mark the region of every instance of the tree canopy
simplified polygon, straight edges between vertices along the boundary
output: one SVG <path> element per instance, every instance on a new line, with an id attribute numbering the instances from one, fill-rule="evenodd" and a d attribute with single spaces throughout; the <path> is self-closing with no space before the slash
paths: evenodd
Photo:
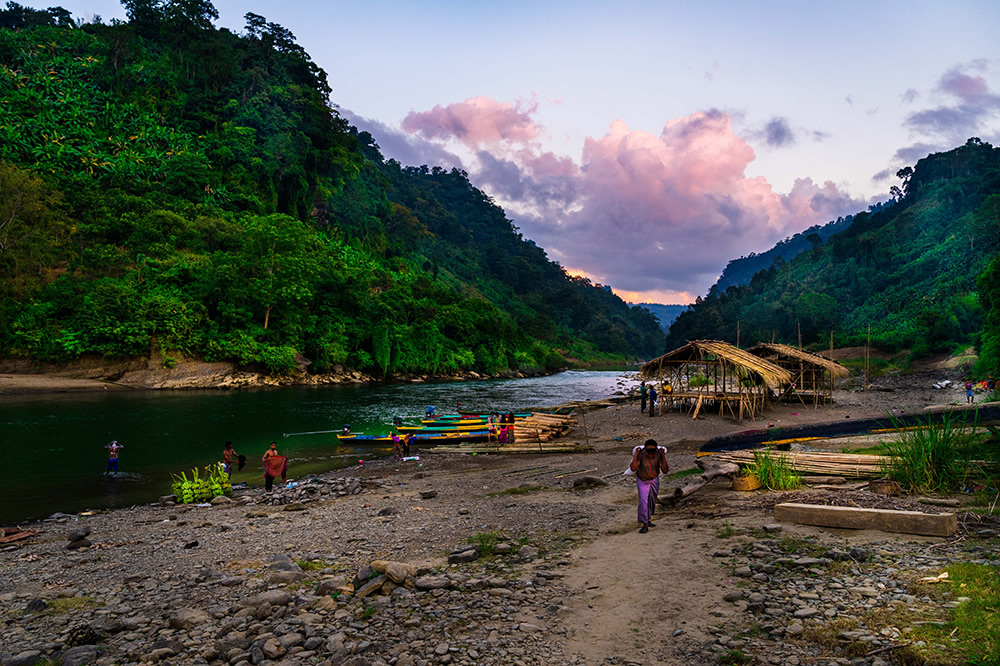
<path id="1" fill-rule="evenodd" d="M 128 21 L 77 25 L 62 8 L 35 10 L 11 3 L 0 14 L 0 269 L 0 355 L 61 363 L 85 355 L 169 358 L 177 353 L 287 372 L 309 360 L 309 371 L 322 372 L 344 365 L 377 374 L 528 371 L 546 371 L 574 362 L 623 361 L 657 354 L 664 341 L 654 318 L 588 281 L 571 277 L 518 231 L 504 212 L 460 171 L 406 166 L 383 158 L 372 137 L 349 126 L 331 102 L 328 78 L 284 27 L 250 12 L 243 35 L 213 27 L 218 14 L 208 0 L 124 0 Z"/>

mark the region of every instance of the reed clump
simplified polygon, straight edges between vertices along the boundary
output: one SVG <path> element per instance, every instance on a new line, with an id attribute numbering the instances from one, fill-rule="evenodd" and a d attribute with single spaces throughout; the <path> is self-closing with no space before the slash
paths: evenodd
<path id="1" fill-rule="evenodd" d="M 897 482 L 909 493 L 939 493 L 971 488 L 974 480 L 984 481 L 996 487 L 1000 479 L 1000 462 L 995 441 L 990 447 L 990 436 L 978 430 L 974 419 L 970 421 L 965 414 L 946 415 L 940 424 L 931 425 L 929 421 L 912 428 L 900 429 L 895 440 L 884 442 L 887 456 L 884 465 L 886 478 Z"/>
<path id="2" fill-rule="evenodd" d="M 788 490 L 799 488 L 802 484 L 801 476 L 795 474 L 793 466 L 785 456 L 780 455 L 773 455 L 770 447 L 763 451 L 756 450 L 753 452 L 754 460 L 750 467 L 751 473 L 759 479 L 764 487 L 774 490 Z"/>

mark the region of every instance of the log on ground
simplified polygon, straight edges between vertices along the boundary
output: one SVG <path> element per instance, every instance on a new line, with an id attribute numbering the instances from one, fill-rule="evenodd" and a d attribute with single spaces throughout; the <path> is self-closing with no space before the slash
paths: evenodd
<path id="1" fill-rule="evenodd" d="M 957 516 L 953 513 L 931 514 L 913 511 L 878 509 L 803 504 L 799 503 L 782 503 L 776 505 L 774 511 L 775 519 L 781 522 L 791 522 L 810 525 L 850 529 L 873 529 L 888 532 L 947 537 L 957 533 Z"/>
<path id="2" fill-rule="evenodd" d="M 691 477 L 682 485 L 671 490 L 667 490 L 656 499 L 662 506 L 688 496 L 700 489 L 716 478 L 725 477 L 731 479 L 739 470 L 739 465 L 732 463 L 727 463 L 714 460 L 706 460 L 702 458 L 697 461 L 704 470 L 703 474 L 697 477 Z"/>

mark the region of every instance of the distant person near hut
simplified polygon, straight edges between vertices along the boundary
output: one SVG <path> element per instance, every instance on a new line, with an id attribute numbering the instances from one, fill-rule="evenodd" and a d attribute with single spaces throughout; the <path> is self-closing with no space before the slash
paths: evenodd
<path id="1" fill-rule="evenodd" d="M 398 433 L 392 433 L 393 451 L 393 462 L 401 461 L 403 456 L 402 450 L 402 446 L 400 437 Z"/>
<path id="2" fill-rule="evenodd" d="M 650 386 L 648 391 L 649 403 L 649 416 L 651 417 L 655 415 L 655 411 L 656 405 L 657 394 L 656 390 L 654 386 Z"/>
<path id="3" fill-rule="evenodd" d="M 640 402 L 641 400 L 640 412 L 644 413 L 646 409 L 647 395 L 647 386 L 643 380 L 640 384 Z"/>
<path id="4" fill-rule="evenodd" d="M 118 472 L 118 451 L 124 447 L 119 445 L 117 441 L 112 441 L 104 447 L 108 450 L 108 457 L 105 475 L 112 473 L 113 472 L 116 476 Z"/>
<path id="5" fill-rule="evenodd" d="M 659 448 L 656 440 L 648 439 L 640 450 L 634 452 L 629 469 L 636 474 L 636 479 L 638 495 L 638 510 L 637 515 L 638 521 L 641 525 L 639 533 L 647 533 L 649 528 L 656 526 L 651 520 L 651 495 L 655 499 L 654 488 L 658 488 L 658 480 L 659 474 L 669 472 L 669 467 L 664 452 Z"/>
<path id="6" fill-rule="evenodd" d="M 492 442 L 498 439 L 497 427 L 498 415 L 495 413 L 491 413 L 487 420 L 488 442 Z"/>

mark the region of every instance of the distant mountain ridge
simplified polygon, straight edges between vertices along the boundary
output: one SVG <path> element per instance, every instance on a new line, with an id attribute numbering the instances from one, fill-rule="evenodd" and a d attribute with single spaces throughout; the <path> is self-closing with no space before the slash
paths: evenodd
<path id="1" fill-rule="evenodd" d="M 637 303 L 636 305 L 650 311 L 657 319 L 664 333 L 668 332 L 670 327 L 680 314 L 688 309 L 690 305 L 647 303 Z"/>

